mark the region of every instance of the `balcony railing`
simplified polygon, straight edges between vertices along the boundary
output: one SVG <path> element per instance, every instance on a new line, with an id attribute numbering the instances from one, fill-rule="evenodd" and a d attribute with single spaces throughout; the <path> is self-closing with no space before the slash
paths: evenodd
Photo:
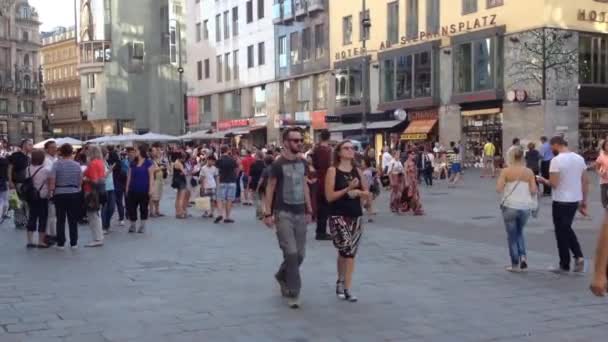
<path id="1" fill-rule="evenodd" d="M 309 15 L 317 11 L 323 11 L 325 8 L 325 0 L 295 0 L 294 4 L 296 17 L 300 17 L 305 15 Z"/>
<path id="2" fill-rule="evenodd" d="M 88 41 L 80 43 L 80 57 L 79 61 L 81 66 L 94 65 L 102 65 L 107 62 L 111 61 L 111 42 L 105 41 Z"/>
<path id="3" fill-rule="evenodd" d="M 275 3 L 273 6 L 273 22 L 276 24 L 285 23 L 290 21 L 294 19 L 294 15 L 293 6 L 294 8 L 293 0 L 284 0 L 283 2 Z"/>

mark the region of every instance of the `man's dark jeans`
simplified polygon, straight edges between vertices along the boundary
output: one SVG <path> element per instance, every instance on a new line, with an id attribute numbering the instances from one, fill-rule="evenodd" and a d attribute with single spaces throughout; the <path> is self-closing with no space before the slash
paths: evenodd
<path id="1" fill-rule="evenodd" d="M 560 268 L 563 270 L 570 270 L 570 261 L 571 263 L 570 250 L 576 259 L 583 258 L 583 254 L 579 242 L 575 233 L 572 228 L 572 224 L 578 208 L 579 204 L 578 202 L 557 202 L 553 201 L 552 212 L 556 238 L 560 261 Z"/>
<path id="2" fill-rule="evenodd" d="M 329 205 L 325 197 L 325 194 L 320 190 L 317 195 L 317 212 L 316 221 L 317 225 L 316 232 L 316 237 L 323 237 L 327 235 L 327 226 Z"/>

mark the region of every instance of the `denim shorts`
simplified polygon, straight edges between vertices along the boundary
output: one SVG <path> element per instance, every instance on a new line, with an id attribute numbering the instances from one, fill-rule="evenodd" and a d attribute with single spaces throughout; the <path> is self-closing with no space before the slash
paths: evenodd
<path id="1" fill-rule="evenodd" d="M 217 194 L 217 200 L 220 201 L 233 202 L 236 198 L 236 190 L 237 188 L 236 183 L 220 183 L 219 186 Z"/>
<path id="2" fill-rule="evenodd" d="M 451 167 L 451 172 L 454 173 L 460 173 L 461 171 L 461 164 L 459 163 L 453 163 Z"/>

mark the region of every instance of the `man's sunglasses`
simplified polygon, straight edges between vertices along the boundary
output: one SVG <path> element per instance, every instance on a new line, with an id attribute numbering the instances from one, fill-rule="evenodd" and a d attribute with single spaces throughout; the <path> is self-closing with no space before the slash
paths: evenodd
<path id="1" fill-rule="evenodd" d="M 303 143 L 304 141 L 304 139 L 288 139 L 292 142 L 297 143 Z"/>

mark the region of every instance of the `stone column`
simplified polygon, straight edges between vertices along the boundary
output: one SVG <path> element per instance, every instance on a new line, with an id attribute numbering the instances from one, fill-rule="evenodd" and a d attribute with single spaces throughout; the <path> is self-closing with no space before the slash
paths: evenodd
<path id="1" fill-rule="evenodd" d="M 459 105 L 446 105 L 439 107 L 439 128 L 440 144 L 447 147 L 451 141 L 457 142 L 457 141 L 461 140 L 462 136 L 461 109 Z"/>

